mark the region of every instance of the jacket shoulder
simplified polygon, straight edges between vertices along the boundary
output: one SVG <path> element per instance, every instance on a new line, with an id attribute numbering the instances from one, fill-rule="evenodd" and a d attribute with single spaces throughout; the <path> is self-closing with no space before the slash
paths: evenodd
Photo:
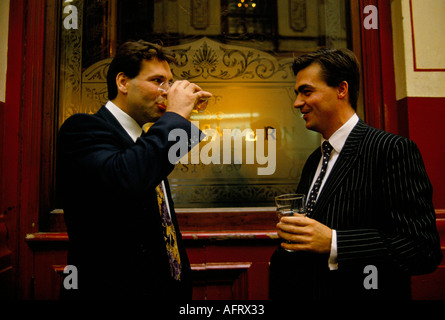
<path id="1" fill-rule="evenodd" d="M 367 130 L 363 137 L 362 148 L 371 148 L 379 150 L 380 149 L 390 151 L 400 147 L 405 148 L 413 148 L 417 149 L 416 144 L 411 140 L 405 137 L 398 135 L 379 129 L 369 126 L 365 124 Z"/>
<path id="2" fill-rule="evenodd" d="M 103 121 L 102 119 L 95 114 L 79 113 L 72 115 L 66 119 L 63 123 L 60 129 L 70 127 L 74 125 L 94 123 L 97 123 Z"/>
<path id="3" fill-rule="evenodd" d="M 96 129 L 105 128 L 103 127 L 109 128 L 109 123 L 99 112 L 94 114 L 80 113 L 74 114 L 67 118 L 63 123 L 59 131 L 62 135 L 65 132 L 73 132 L 82 131 L 84 132 L 93 131 Z"/>

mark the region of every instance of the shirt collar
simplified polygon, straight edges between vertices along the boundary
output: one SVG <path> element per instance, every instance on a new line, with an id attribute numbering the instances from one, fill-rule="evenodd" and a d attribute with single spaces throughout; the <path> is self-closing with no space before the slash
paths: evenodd
<path id="1" fill-rule="evenodd" d="M 121 109 L 112 102 L 110 101 L 109 100 L 105 106 L 113 115 L 125 130 L 136 143 L 137 138 L 141 136 L 142 132 L 142 129 L 136 121 Z"/>
<path id="2" fill-rule="evenodd" d="M 359 118 L 357 114 L 355 113 L 349 120 L 330 137 L 328 141 L 332 146 L 334 150 L 338 153 L 340 153 L 349 135 L 358 122 Z M 322 143 L 327 140 L 322 137 L 321 145 Z"/>

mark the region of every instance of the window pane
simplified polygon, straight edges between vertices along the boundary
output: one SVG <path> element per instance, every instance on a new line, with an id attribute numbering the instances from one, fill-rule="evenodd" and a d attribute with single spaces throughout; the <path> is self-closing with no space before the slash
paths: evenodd
<path id="1" fill-rule="evenodd" d="M 319 144 L 319 134 L 306 130 L 298 110 L 293 109 L 295 79 L 291 67 L 294 56 L 323 47 L 348 47 L 348 9 L 346 0 L 124 0 L 74 0 L 61 6 L 74 5 L 78 13 L 78 28 L 67 29 L 62 22 L 60 56 L 59 109 L 59 126 L 69 115 L 80 112 L 94 113 L 107 101 L 106 72 L 117 45 L 129 40 L 160 41 L 177 53 L 177 63 L 170 65 L 176 79 L 188 79 L 214 94 L 204 113 L 194 114 L 192 118 L 207 135 L 207 139 L 178 164 L 169 177 L 176 207 L 214 207 L 273 206 L 274 195 L 295 191 L 305 159 Z M 68 19 L 66 12 L 61 19 Z"/>

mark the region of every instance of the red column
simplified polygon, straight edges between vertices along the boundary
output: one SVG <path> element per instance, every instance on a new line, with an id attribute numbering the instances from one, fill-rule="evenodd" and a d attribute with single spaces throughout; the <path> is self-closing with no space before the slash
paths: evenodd
<path id="1" fill-rule="evenodd" d="M 395 79 L 394 72 L 392 27 L 391 16 L 391 8 L 390 1 L 384 0 L 360 0 L 361 27 L 362 47 L 362 67 L 364 86 L 365 112 L 366 122 L 374 127 L 398 134 L 402 134 L 399 129 L 399 118 L 396 100 Z M 376 29 L 364 27 L 363 23 L 365 19 L 370 13 L 365 13 L 366 6 L 372 6 L 378 10 L 378 24 Z"/>
<path id="2" fill-rule="evenodd" d="M 39 201 L 40 187 L 40 153 L 42 122 L 43 56 L 44 48 L 43 44 L 44 36 L 45 1 L 23 0 L 15 0 L 10 2 L 10 13 L 6 86 L 6 100 L 2 108 L 2 126 L 3 130 L 1 134 L 2 150 L 1 164 L 2 168 L 2 191 L 0 197 L 0 209 L 7 232 L 6 245 L 10 255 L 10 262 L 13 269 L 12 279 L 7 280 L 12 282 L 15 289 L 12 295 L 17 298 L 27 298 L 32 296 L 32 254 L 25 241 L 26 234 L 38 231 Z"/>

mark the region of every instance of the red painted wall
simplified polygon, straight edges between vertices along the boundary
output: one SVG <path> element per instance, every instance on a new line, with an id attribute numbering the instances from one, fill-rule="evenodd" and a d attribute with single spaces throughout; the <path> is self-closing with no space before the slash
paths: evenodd
<path id="1" fill-rule="evenodd" d="M 445 98 L 436 98 L 410 97 L 398 101 L 400 108 L 404 109 L 408 120 L 408 124 L 409 138 L 417 144 L 423 157 L 427 172 L 433 185 L 433 202 L 436 209 L 445 209 L 445 171 L 444 167 L 445 155 L 445 138 L 442 132 L 445 125 Z"/>

